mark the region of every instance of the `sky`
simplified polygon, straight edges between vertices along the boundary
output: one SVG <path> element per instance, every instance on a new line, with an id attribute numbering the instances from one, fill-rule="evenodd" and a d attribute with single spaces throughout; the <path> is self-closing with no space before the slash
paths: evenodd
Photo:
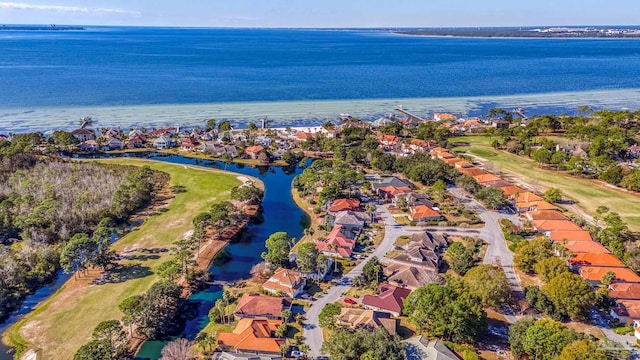
<path id="1" fill-rule="evenodd" d="M 304 27 L 308 28 L 331 27 L 433 27 L 498 26 L 588 25 L 640 25 L 640 0 L 535 0 L 531 1 L 505 0 L 184 0 L 26 0 L 0 1 L 0 24 L 118 25 L 141 26 L 240 27 Z"/>

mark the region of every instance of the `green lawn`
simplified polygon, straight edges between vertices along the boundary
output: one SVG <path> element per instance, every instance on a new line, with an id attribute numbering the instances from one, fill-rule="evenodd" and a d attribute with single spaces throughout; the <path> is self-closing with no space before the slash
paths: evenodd
<path id="1" fill-rule="evenodd" d="M 454 149 L 456 151 L 463 151 L 494 164 L 498 166 L 500 171 L 510 176 L 515 180 L 543 191 L 549 188 L 556 188 L 560 189 L 564 197 L 577 202 L 577 206 L 587 214 L 594 215 L 596 208 L 601 205 L 609 207 L 611 211 L 619 213 L 633 231 L 640 231 L 640 199 L 638 195 L 611 188 L 594 181 L 572 176 L 568 174 L 551 170 L 545 170 L 540 168 L 530 159 L 503 151 L 492 149 L 488 136 L 467 136 L 451 139 L 452 142 L 466 142 L 471 146 L 461 146 Z"/>
<path id="2" fill-rule="evenodd" d="M 170 186 L 183 186 L 187 192 L 178 194 L 170 201 L 167 210 L 148 217 L 140 228 L 128 234 L 113 246 L 120 253 L 126 250 L 131 259 L 124 261 L 125 266 L 130 266 L 123 274 L 121 282 L 98 285 L 91 285 L 89 279 L 72 279 L 60 290 L 37 309 L 5 333 L 5 340 L 15 343 L 25 343 L 34 348 L 42 349 L 42 359 L 72 359 L 76 350 L 89 339 L 93 328 L 101 321 L 120 318 L 121 314 L 118 309 L 118 305 L 124 298 L 142 293 L 148 289 L 159 278 L 153 273 L 156 267 L 171 256 L 168 250 L 173 242 L 182 238 L 191 228 L 191 220 L 196 214 L 209 208 L 213 202 L 228 199 L 230 189 L 241 184 L 235 175 L 218 171 L 136 159 L 111 159 L 104 162 L 132 165 L 148 165 L 155 169 L 170 173 Z M 148 249 L 157 249 L 161 252 L 149 252 Z"/>

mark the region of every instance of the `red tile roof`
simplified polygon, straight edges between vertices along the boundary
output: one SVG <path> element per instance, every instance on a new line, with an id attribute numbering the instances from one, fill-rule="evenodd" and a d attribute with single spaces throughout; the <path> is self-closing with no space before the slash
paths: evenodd
<path id="1" fill-rule="evenodd" d="M 507 186 L 500 187 L 500 188 L 507 197 L 509 197 L 516 194 L 521 194 L 527 191 L 517 186 L 509 185 Z"/>
<path id="2" fill-rule="evenodd" d="M 328 211 L 333 212 L 338 212 L 343 211 L 350 210 L 354 211 L 359 209 L 360 205 L 360 201 L 356 199 L 337 199 L 333 201 L 331 205 L 328 209 Z"/>
<path id="3" fill-rule="evenodd" d="M 495 175 L 488 173 L 486 173 L 484 174 L 472 176 L 477 182 L 481 184 L 485 182 L 498 181 L 502 180 L 501 178 Z"/>
<path id="4" fill-rule="evenodd" d="M 256 154 L 264 150 L 264 147 L 259 145 L 255 145 L 257 146 L 252 146 L 248 147 L 245 149 L 245 153 L 250 154 Z"/>
<path id="5" fill-rule="evenodd" d="M 572 240 L 562 244 L 565 248 L 575 254 L 579 253 L 583 253 L 606 254 L 611 252 L 607 249 L 601 244 L 594 241 L 578 241 Z"/>
<path id="6" fill-rule="evenodd" d="M 530 211 L 525 214 L 528 218 L 534 221 L 547 220 L 567 220 L 569 219 L 558 210 L 542 210 L 540 211 Z"/>
<path id="7" fill-rule="evenodd" d="M 473 177 L 478 175 L 489 174 L 486 171 L 476 167 L 471 167 L 469 168 L 463 168 L 457 169 L 459 173 Z"/>
<path id="8" fill-rule="evenodd" d="M 609 286 L 609 297 L 613 299 L 621 299 L 636 300 L 640 300 L 640 283 L 614 283 Z"/>
<path id="9" fill-rule="evenodd" d="M 372 295 L 364 295 L 361 302 L 365 305 L 397 313 L 402 313 L 403 303 L 407 296 L 411 293 L 410 289 L 401 288 L 388 284 L 380 284 L 380 295 L 376 296 Z"/>
<path id="10" fill-rule="evenodd" d="M 332 230 L 327 237 L 326 241 L 316 240 L 315 242 L 317 247 L 319 251 L 323 252 L 327 252 L 337 254 L 343 257 L 350 257 L 352 253 L 356 243 L 355 239 L 351 239 L 346 236 L 341 232 L 343 226 L 339 225 L 335 225 Z"/>

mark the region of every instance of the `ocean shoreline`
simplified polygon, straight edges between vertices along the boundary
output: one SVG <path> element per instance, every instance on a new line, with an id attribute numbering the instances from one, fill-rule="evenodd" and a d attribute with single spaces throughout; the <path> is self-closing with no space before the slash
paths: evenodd
<path id="1" fill-rule="evenodd" d="M 318 100 L 251 102 L 234 102 L 190 104 L 129 105 L 125 106 L 68 106 L 0 109 L 0 134 L 55 130 L 71 130 L 79 126 L 79 119 L 85 116 L 92 116 L 94 128 L 111 127 L 129 128 L 179 126 L 187 127 L 204 126 L 206 119 L 229 120 L 235 128 L 245 128 L 250 121 L 259 124 L 261 118 L 267 117 L 270 127 L 300 127 L 317 126 L 328 120 L 337 121 L 340 113 L 348 113 L 357 118 L 370 121 L 392 113 L 398 105 L 419 116 L 430 118 L 434 112 L 449 112 L 461 117 L 484 117 L 488 108 L 499 107 L 507 109 L 523 107 L 529 115 L 552 113 L 559 114 L 565 112 L 571 115 L 580 105 L 588 105 L 596 109 L 620 110 L 626 108 L 633 110 L 640 108 L 640 88 L 619 89 L 495 96 L 400 98 L 350 100 Z"/>

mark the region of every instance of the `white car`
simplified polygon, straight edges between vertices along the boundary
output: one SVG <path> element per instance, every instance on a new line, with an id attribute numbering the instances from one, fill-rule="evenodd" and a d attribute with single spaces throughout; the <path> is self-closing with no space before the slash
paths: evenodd
<path id="1" fill-rule="evenodd" d="M 299 351 L 292 351 L 291 353 L 291 357 L 294 358 L 301 358 L 305 356 L 305 354 L 303 352 Z"/>

